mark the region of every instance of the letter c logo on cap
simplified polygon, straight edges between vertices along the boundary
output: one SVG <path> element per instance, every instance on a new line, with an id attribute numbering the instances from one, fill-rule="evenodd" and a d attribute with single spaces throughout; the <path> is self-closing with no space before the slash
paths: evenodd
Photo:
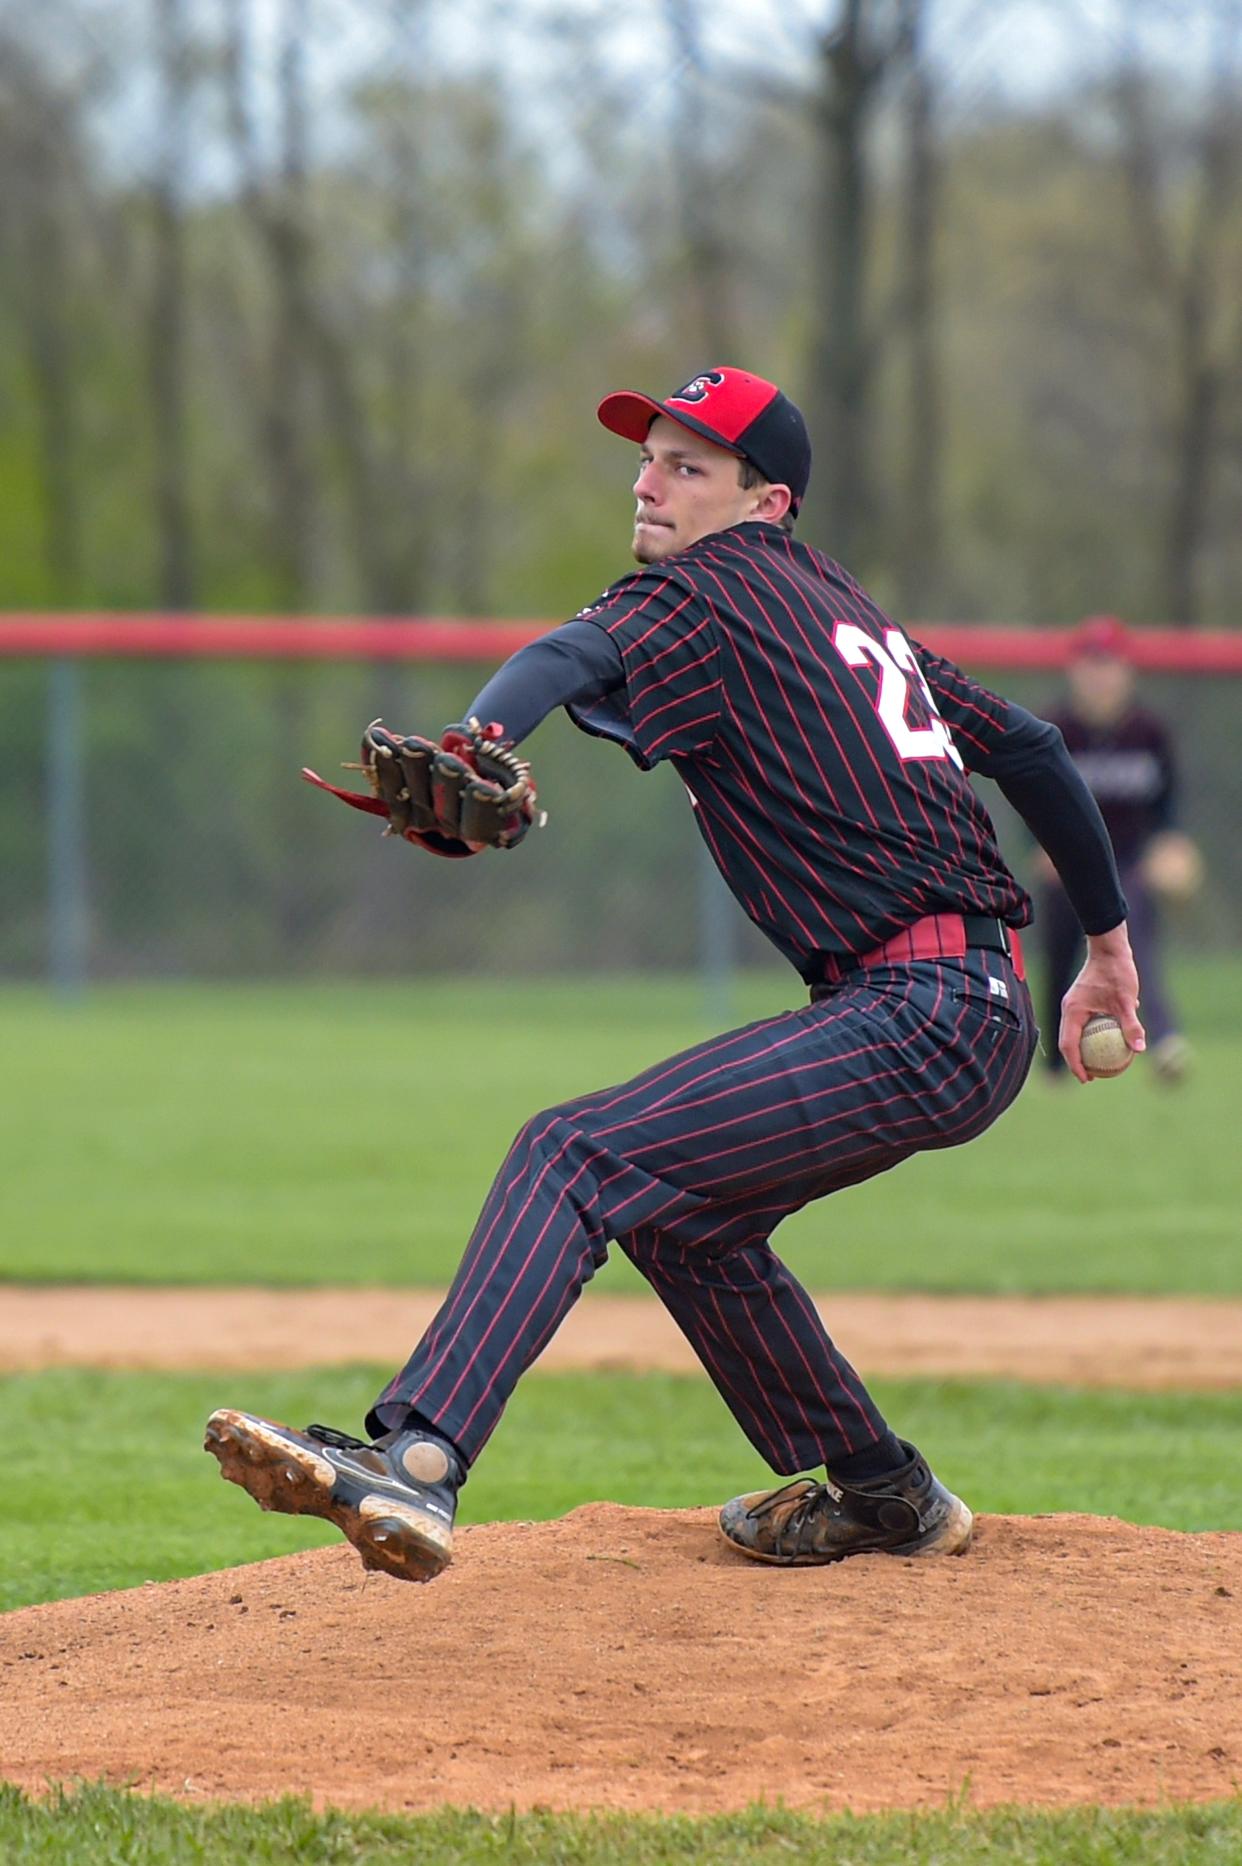
<path id="1" fill-rule="evenodd" d="M 707 399 L 712 389 L 721 386 L 725 379 L 723 374 L 717 371 L 697 376 L 677 392 L 668 397 L 668 401 L 693 405 Z"/>

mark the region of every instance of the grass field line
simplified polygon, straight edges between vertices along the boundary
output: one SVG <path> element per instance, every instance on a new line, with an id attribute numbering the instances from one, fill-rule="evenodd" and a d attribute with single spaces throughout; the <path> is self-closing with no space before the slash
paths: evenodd
<path id="1" fill-rule="evenodd" d="M 815 1298 L 830 1334 L 870 1378 L 1017 1379 L 1038 1384 L 1159 1391 L 1242 1389 L 1242 1301 L 1172 1296 L 973 1296 L 850 1292 L 825 1293 Z M 0 1375 L 66 1366 L 118 1370 L 280 1370 L 371 1362 L 401 1364 L 440 1306 L 441 1291 L 405 1289 L 8 1285 L 0 1308 Z M 642 1296 L 600 1295 L 579 1302 L 540 1359 L 543 1371 L 687 1372 L 698 1365 L 688 1345 L 659 1303 Z"/>

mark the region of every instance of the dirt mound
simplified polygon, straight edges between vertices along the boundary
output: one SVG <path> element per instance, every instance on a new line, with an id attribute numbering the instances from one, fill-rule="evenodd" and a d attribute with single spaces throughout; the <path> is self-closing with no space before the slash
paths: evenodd
<path id="1" fill-rule="evenodd" d="M 1242 1302 L 1173 1297 L 972 1297 L 841 1292 L 816 1298 L 829 1331 L 868 1377 L 1016 1378 L 1041 1383 L 1145 1389 L 1233 1388 L 1242 1386 Z M 0 1373 L 63 1365 L 126 1368 L 276 1369 L 368 1360 L 399 1365 L 432 1318 L 441 1298 L 435 1291 L 355 1289 L 296 1290 L 6 1286 L 0 1313 Z M 651 1298 L 599 1295 L 579 1303 L 541 1357 L 541 1368 L 690 1371 L 699 1365 L 666 1312 Z"/>
<path id="2" fill-rule="evenodd" d="M 318 1803 L 418 1811 L 441 1804 L 712 1811 L 780 1797 L 792 1806 L 867 1809 L 940 1803 L 967 1782 L 976 1803 L 1144 1802 L 1228 1796 L 1242 1774 L 1242 1534 L 1182 1534 L 1089 1517 L 985 1518 L 965 1559 L 858 1558 L 834 1569 L 778 1571 L 731 1556 L 714 1538 L 712 1513 L 633 1510 L 600 1503 L 555 1523 L 482 1526 L 461 1531 L 456 1565 L 425 1589 L 364 1575 L 345 1545 L 198 1578 L 21 1610 L 0 1619 L 0 1775 L 37 1789 L 50 1780 L 104 1777 L 189 1798 L 258 1798 L 305 1791 Z"/>

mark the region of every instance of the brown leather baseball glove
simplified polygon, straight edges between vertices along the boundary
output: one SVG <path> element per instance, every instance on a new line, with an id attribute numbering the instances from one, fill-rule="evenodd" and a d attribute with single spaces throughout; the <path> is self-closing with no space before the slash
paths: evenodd
<path id="1" fill-rule="evenodd" d="M 388 818 L 387 834 L 397 835 L 435 854 L 457 859 L 489 849 L 516 847 L 533 825 L 543 822 L 529 765 L 502 741 L 502 728 L 472 720 L 445 728 L 438 744 L 420 737 L 392 734 L 377 720 L 363 734 L 360 762 L 344 768 L 362 770 L 370 788 L 370 796 L 334 787 L 305 767 L 302 776 L 353 807 Z"/>

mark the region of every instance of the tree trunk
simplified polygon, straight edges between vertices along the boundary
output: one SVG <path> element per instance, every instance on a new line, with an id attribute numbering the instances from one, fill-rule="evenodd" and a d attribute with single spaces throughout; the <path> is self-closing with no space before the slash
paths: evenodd
<path id="1" fill-rule="evenodd" d="M 907 25 L 910 62 L 904 112 L 904 191 L 903 302 L 908 368 L 904 409 L 905 427 L 901 480 L 903 514 L 898 533 L 898 582 L 900 610 L 908 620 L 933 614 L 941 594 L 943 541 L 941 495 L 942 433 L 942 395 L 937 326 L 935 251 L 939 178 L 934 123 L 933 83 L 924 48 L 925 0 L 908 0 Z"/>
<path id="2" fill-rule="evenodd" d="M 1225 249 L 1231 216 L 1242 193 L 1242 157 L 1239 150 L 1236 103 L 1239 18 L 1238 0 L 1232 0 L 1220 10 L 1214 96 L 1198 132 L 1198 193 L 1182 280 L 1173 306 L 1176 329 L 1178 404 L 1176 428 L 1177 462 L 1167 531 L 1166 568 L 1168 615 L 1188 628 L 1201 621 L 1200 577 L 1217 451 L 1217 433 L 1226 381 L 1224 354 L 1232 345 L 1217 328 L 1228 287 L 1224 283 Z M 1232 324 L 1242 329 L 1235 310 Z"/>
<path id="3" fill-rule="evenodd" d="M 313 487 L 308 457 L 307 373 L 309 350 L 307 307 L 309 303 L 305 58 L 308 0 L 285 0 L 280 16 L 279 78 L 281 157 L 278 203 L 272 215 L 269 244 L 273 275 L 274 311 L 269 348 L 269 391 L 266 422 L 272 487 L 279 602 L 289 612 L 305 609 L 312 585 Z"/>
<path id="4" fill-rule="evenodd" d="M 737 355 L 734 333 L 732 269 L 728 250 L 720 231 L 718 172 L 706 158 L 710 137 L 704 90 L 704 67 L 699 0 L 663 0 L 678 76 L 676 102 L 673 114 L 674 176 L 678 217 L 678 242 L 685 263 L 691 312 L 689 323 L 696 349 L 696 363 L 703 366 L 735 363 Z"/>
<path id="5" fill-rule="evenodd" d="M 867 277 L 871 228 L 867 136 L 879 65 L 868 49 L 866 28 L 867 0 L 846 0 L 837 29 L 821 42 L 817 119 L 823 146 L 822 191 L 816 252 L 816 296 L 821 318 L 812 346 L 810 413 L 816 448 L 816 469 L 809 506 L 826 550 L 856 571 L 866 567 L 871 509 L 871 399 L 872 357 L 867 327 Z"/>
<path id="6" fill-rule="evenodd" d="M 394 613 L 408 613 L 425 607 L 429 585 L 430 501 L 419 462 L 427 457 L 420 443 L 425 418 L 421 415 L 421 367 L 419 327 L 423 289 L 424 240 L 420 204 L 424 184 L 418 138 L 418 87 L 426 65 L 425 0 L 390 0 L 393 72 L 401 79 L 401 111 L 394 124 L 392 172 L 390 178 L 390 237 L 398 279 L 388 317 L 385 364 L 388 435 L 384 480 L 386 499 L 385 551 L 381 608 Z"/>
<path id="7" fill-rule="evenodd" d="M 273 199 L 262 174 L 246 80 L 250 54 L 246 29 L 247 0 L 227 0 L 224 75 L 226 111 L 233 151 L 242 178 L 244 206 L 267 261 L 276 306 L 269 352 L 271 390 L 292 377 L 295 415 L 277 405 L 270 393 L 259 398 L 258 442 L 268 463 L 277 572 L 286 591 L 311 586 L 315 500 L 307 434 L 312 414 L 311 391 L 323 414 L 328 444 L 337 457 L 346 512 L 347 545 L 356 567 L 360 607 L 376 613 L 385 610 L 389 591 L 379 473 L 350 348 L 337 332 L 315 286 L 306 196 L 305 106 L 302 42 L 305 36 L 306 0 L 286 0 L 282 30 L 282 183 L 279 201 Z M 294 360 L 282 357 L 283 320 L 287 320 Z"/>
<path id="8" fill-rule="evenodd" d="M 1200 115 L 1189 149 L 1189 182 L 1178 192 L 1191 195 L 1189 238 L 1181 257 L 1161 203 L 1158 146 L 1148 107 L 1149 78 L 1138 68 L 1133 42 L 1128 40 L 1113 90 L 1123 136 L 1123 165 L 1138 262 L 1151 292 L 1164 311 L 1172 332 L 1173 364 L 1169 393 L 1173 442 L 1172 467 L 1160 563 L 1163 604 L 1170 623 L 1194 627 L 1202 615 L 1200 579 L 1218 445 L 1220 414 L 1227 378 L 1225 359 L 1236 338 L 1221 333 L 1226 239 L 1242 190 L 1236 115 L 1239 25 L 1242 12 L 1237 0 L 1223 0 L 1214 13 L 1218 39 L 1213 66 L 1213 91 Z M 1230 321 L 1234 333 L 1239 329 L 1236 311 Z"/>
<path id="9" fill-rule="evenodd" d="M 195 599 L 187 422 L 186 362 L 188 315 L 183 217 L 182 213 L 191 86 L 184 0 L 155 0 L 155 35 L 159 84 L 157 158 L 151 191 L 154 244 L 154 275 L 148 327 L 148 357 L 154 451 L 154 501 L 157 530 L 157 599 L 169 610 L 192 609 Z"/>
<path id="10" fill-rule="evenodd" d="M 13 178 L 24 201 L 18 234 L 22 288 L 21 315 L 30 362 L 37 422 L 47 584 L 52 602 L 61 607 L 75 607 L 83 598 L 82 504 L 77 447 L 78 415 L 73 346 L 66 312 L 72 298 L 67 250 L 65 178 L 57 155 L 67 127 L 52 115 L 51 99 L 39 98 L 40 125 L 20 138 L 21 176 Z"/>

